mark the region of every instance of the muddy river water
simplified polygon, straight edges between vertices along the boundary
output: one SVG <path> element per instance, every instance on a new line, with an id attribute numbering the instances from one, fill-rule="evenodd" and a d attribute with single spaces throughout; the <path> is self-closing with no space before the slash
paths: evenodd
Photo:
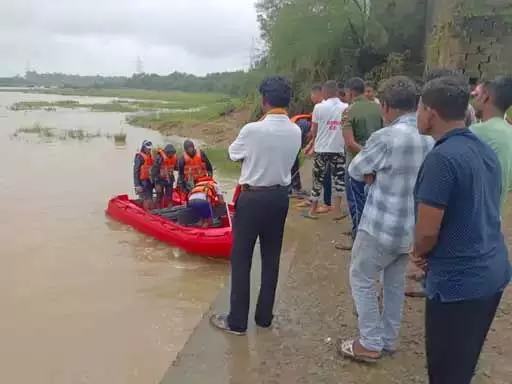
<path id="1" fill-rule="evenodd" d="M 104 213 L 108 197 L 133 190 L 131 175 L 133 155 L 143 139 L 148 138 L 160 144 L 165 141 L 158 133 L 128 126 L 123 114 L 90 112 L 86 110 L 60 109 L 56 111 L 11 111 L 7 108 L 17 101 L 74 99 L 88 103 L 107 102 L 107 99 L 0 92 L 0 156 L 2 167 L 0 174 L 0 303 L 1 307 L 0 334 L 0 383 L 27 384 L 70 384 L 87 383 L 108 384 L 157 383 L 224 282 L 228 271 L 227 264 L 188 255 L 136 232 L 107 218 Z M 80 129 L 90 132 L 115 133 L 123 130 L 127 135 L 126 145 L 116 146 L 112 139 L 101 137 L 87 141 L 43 139 L 34 134 L 12 135 L 19 127 L 30 127 L 36 123 L 61 130 Z"/>

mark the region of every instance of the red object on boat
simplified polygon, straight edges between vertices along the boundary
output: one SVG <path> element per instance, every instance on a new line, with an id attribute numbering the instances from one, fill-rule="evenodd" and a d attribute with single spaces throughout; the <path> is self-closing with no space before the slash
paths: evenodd
<path id="1" fill-rule="evenodd" d="M 237 184 L 235 188 L 235 189 L 232 200 L 233 205 L 236 206 L 237 201 L 241 193 L 241 185 L 239 184 Z"/>
<path id="2" fill-rule="evenodd" d="M 213 258 L 229 259 L 232 245 L 232 232 L 229 218 L 225 216 L 221 218 L 222 223 L 222 227 L 204 228 L 191 227 L 181 225 L 164 217 L 153 214 L 143 209 L 136 200 L 132 200 L 125 194 L 111 198 L 106 209 L 106 213 L 114 219 L 130 226 L 139 231 L 147 234 L 155 238 L 172 246 L 180 248 L 190 253 Z M 173 197 L 173 205 L 183 205 L 186 201 L 186 195 L 174 190 Z M 229 209 L 231 216 L 234 211 L 233 205 L 229 204 Z"/>

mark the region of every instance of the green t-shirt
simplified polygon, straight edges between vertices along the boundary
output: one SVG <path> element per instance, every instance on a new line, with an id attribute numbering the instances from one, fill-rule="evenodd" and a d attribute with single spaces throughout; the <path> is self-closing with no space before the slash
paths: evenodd
<path id="1" fill-rule="evenodd" d="M 354 100 L 352 104 L 345 110 L 342 119 L 342 129 L 352 129 L 355 141 L 362 146 L 364 146 L 366 142 L 373 133 L 381 128 L 382 128 L 383 122 L 382 113 L 379 105 L 373 101 L 367 100 L 363 95 Z M 348 148 L 346 149 L 347 167 L 351 160 L 355 157 L 356 153 L 352 153 Z"/>
<path id="2" fill-rule="evenodd" d="M 502 176 L 501 212 L 503 217 L 504 207 L 508 192 L 512 190 L 512 127 L 503 118 L 497 117 L 484 122 L 472 125 L 470 128 L 480 139 L 486 143 L 496 152 L 501 166 Z"/>

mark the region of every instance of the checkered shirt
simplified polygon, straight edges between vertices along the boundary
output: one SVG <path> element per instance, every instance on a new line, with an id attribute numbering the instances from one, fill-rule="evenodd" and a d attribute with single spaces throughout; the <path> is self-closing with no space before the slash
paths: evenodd
<path id="1" fill-rule="evenodd" d="M 415 218 L 413 191 L 419 169 L 423 162 L 425 157 L 434 145 L 434 141 L 431 137 L 420 135 L 417 129 L 416 118 L 415 114 L 404 114 L 388 126 L 372 134 L 360 153 L 354 158 L 349 167 L 349 173 L 351 177 L 359 181 L 364 181 L 364 175 L 375 174 L 375 180 L 373 184 L 367 186 L 367 198 L 358 229 L 363 230 L 375 237 L 382 246 L 389 249 L 399 249 L 403 253 L 412 243 Z"/>

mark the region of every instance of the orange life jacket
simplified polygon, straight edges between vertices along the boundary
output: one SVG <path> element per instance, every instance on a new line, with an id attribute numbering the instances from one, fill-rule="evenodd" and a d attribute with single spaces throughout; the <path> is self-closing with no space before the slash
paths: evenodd
<path id="1" fill-rule="evenodd" d="M 301 114 L 291 117 L 290 120 L 294 123 L 295 123 L 300 120 L 305 119 L 310 120 L 312 119 L 312 115 L 310 114 Z"/>
<path id="2" fill-rule="evenodd" d="M 163 179 L 169 180 L 173 179 L 174 174 L 173 173 L 176 167 L 177 161 L 177 156 L 175 155 L 171 156 L 167 156 L 163 150 L 161 150 L 157 153 L 159 153 L 163 160 L 162 167 L 161 165 L 160 172 L 160 177 Z"/>
<path id="3" fill-rule="evenodd" d="M 196 193 L 203 193 L 206 195 L 207 199 L 210 204 L 214 205 L 219 202 L 219 200 L 216 188 L 216 183 L 211 177 L 205 177 L 200 179 L 192 189 L 188 196 L 190 196 Z"/>
<path id="4" fill-rule="evenodd" d="M 140 168 L 139 178 L 142 181 L 150 180 L 150 172 L 153 165 L 154 164 L 154 160 L 151 154 L 147 154 L 139 151 L 139 155 L 144 159 L 143 163 Z"/>
<path id="5" fill-rule="evenodd" d="M 197 150 L 195 156 L 191 157 L 188 153 L 184 152 L 183 157 L 184 155 L 184 174 L 185 182 L 189 182 L 191 181 L 195 183 L 198 179 L 202 177 L 207 176 L 207 172 L 206 165 L 202 158 L 200 150 Z"/>

